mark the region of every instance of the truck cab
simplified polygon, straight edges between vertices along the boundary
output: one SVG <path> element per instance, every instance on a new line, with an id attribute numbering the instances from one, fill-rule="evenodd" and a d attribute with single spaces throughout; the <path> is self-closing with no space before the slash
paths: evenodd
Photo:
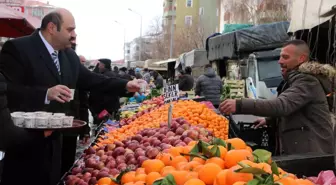
<path id="1" fill-rule="evenodd" d="M 241 71 L 246 74 L 242 74 L 243 79 L 245 76 L 246 93 L 246 97 L 250 98 L 259 99 L 271 99 L 277 97 L 277 90 L 276 92 L 277 87 L 280 83 L 282 81 L 282 77 L 280 67 L 278 61 L 280 57 L 280 53 L 281 49 L 274 49 L 276 50 L 269 51 L 255 52 L 249 55 L 248 59 L 246 61 L 246 65 L 241 65 Z M 246 67 L 248 69 L 242 69 Z"/>

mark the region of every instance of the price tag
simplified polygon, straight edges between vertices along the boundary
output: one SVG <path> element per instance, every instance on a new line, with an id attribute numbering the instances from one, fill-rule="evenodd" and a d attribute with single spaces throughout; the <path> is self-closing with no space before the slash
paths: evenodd
<path id="1" fill-rule="evenodd" d="M 168 126 L 169 130 L 171 128 L 172 114 L 172 110 L 173 106 L 171 103 L 168 110 Z"/>
<path id="2" fill-rule="evenodd" d="M 176 85 L 171 85 L 163 88 L 164 97 L 164 101 L 165 103 L 169 103 L 173 101 L 177 101 L 179 97 L 179 89 L 178 84 L 174 84 Z"/>

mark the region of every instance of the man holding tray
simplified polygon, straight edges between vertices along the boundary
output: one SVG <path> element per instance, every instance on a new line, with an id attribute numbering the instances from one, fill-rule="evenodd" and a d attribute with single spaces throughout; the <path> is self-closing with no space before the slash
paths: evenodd
<path id="1" fill-rule="evenodd" d="M 42 21 L 41 28 L 35 31 L 32 35 L 7 41 L 3 47 L 0 56 L 0 69 L 7 80 L 8 86 L 8 106 L 11 111 L 17 111 L 32 112 L 37 111 L 60 112 L 72 115 L 70 102 L 72 98 L 71 89 L 77 89 L 104 92 L 117 96 L 126 92 L 137 92 L 140 88 L 140 84 L 145 82 L 141 80 L 130 81 L 114 78 L 108 78 L 101 75 L 92 73 L 81 64 L 77 55 L 71 48 L 71 42 L 76 36 L 75 29 L 76 27 L 74 18 L 68 10 L 62 9 L 58 9 L 44 16 Z M 56 185 L 61 176 L 60 172 L 61 164 L 62 133 L 54 131 L 46 140 L 42 137 L 39 141 L 30 142 L 21 146 L 9 146 L 6 150 L 6 155 L 4 159 L 4 167 L 1 185 L 20 185 L 24 184 L 45 185 Z M 22 132 L 29 132 L 38 135 L 44 134 L 42 131 L 34 131 L 22 130 Z M 5 122 L 4 124 L 13 124 Z"/>

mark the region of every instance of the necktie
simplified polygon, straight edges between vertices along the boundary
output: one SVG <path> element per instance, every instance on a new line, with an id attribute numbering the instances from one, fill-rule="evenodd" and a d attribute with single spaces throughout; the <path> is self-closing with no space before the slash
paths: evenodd
<path id="1" fill-rule="evenodd" d="M 60 66 L 59 62 L 58 55 L 57 51 L 54 51 L 51 56 L 52 56 L 52 59 L 57 69 L 59 74 L 60 74 Z"/>

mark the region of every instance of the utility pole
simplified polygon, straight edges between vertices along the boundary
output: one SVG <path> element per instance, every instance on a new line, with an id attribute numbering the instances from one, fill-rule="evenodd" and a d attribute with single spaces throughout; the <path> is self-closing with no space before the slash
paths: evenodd
<path id="1" fill-rule="evenodd" d="M 175 0 L 173 0 L 171 5 L 172 7 L 173 14 L 171 16 L 171 24 L 170 39 L 170 58 L 173 58 L 174 42 L 174 35 L 175 23 L 174 25 L 175 21 L 176 11 L 174 7 L 175 7 Z"/>

